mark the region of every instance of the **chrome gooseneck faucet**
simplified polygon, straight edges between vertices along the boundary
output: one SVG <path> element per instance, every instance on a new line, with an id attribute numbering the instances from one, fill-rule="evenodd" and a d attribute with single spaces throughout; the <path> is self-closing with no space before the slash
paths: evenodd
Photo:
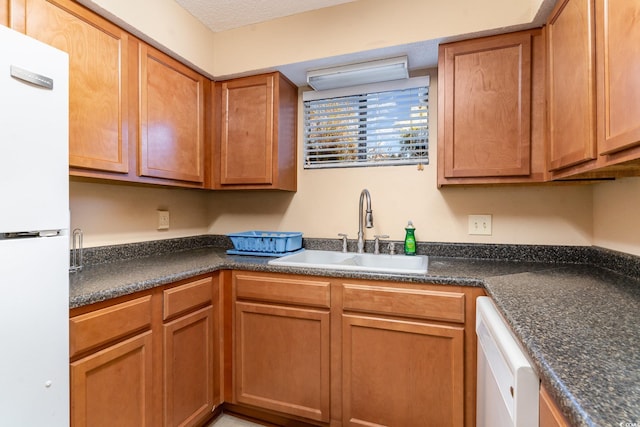
<path id="1" fill-rule="evenodd" d="M 367 189 L 363 189 L 360 195 L 359 204 L 359 224 L 357 246 L 357 253 L 364 253 L 364 242 L 363 219 L 363 203 L 365 196 L 366 198 L 367 204 L 365 216 L 365 224 L 366 228 L 373 228 L 373 219 L 371 207 L 371 197 L 369 192 Z"/>

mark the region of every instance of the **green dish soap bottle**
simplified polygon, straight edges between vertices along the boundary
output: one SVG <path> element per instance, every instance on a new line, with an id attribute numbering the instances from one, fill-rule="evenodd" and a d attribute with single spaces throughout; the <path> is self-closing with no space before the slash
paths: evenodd
<path id="1" fill-rule="evenodd" d="M 404 242 L 404 249 L 405 255 L 416 255 L 416 245 L 415 232 L 415 228 L 412 223 L 410 220 L 405 228 L 406 234 Z"/>

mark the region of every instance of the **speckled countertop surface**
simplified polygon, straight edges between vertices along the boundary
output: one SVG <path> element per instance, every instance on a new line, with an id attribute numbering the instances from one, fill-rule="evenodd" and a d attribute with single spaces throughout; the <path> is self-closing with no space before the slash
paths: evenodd
<path id="1" fill-rule="evenodd" d="M 534 363 L 542 380 L 571 423 L 576 426 L 615 426 L 640 425 L 640 329 L 637 324 L 640 312 L 640 277 L 637 273 L 640 263 L 637 257 L 620 256 L 586 249 L 570 256 L 572 264 L 549 263 L 547 259 L 528 261 L 514 261 L 430 256 L 428 274 L 424 276 L 409 276 L 345 272 L 269 266 L 267 257 L 227 256 L 224 250 L 212 246 L 157 255 L 136 257 L 87 266 L 82 272 L 70 275 L 70 308 L 78 307 L 221 269 L 239 269 L 340 277 L 484 287 L 498 307 Z M 614 273 L 619 267 L 624 274 Z"/>
<path id="2" fill-rule="evenodd" d="M 640 315 L 640 281 L 592 266 L 567 266 L 563 267 L 485 279 L 485 288 L 501 311 L 537 368 L 543 383 L 561 406 L 565 408 L 566 415 L 574 426 L 640 426 L 640 330 L 638 326 Z"/>

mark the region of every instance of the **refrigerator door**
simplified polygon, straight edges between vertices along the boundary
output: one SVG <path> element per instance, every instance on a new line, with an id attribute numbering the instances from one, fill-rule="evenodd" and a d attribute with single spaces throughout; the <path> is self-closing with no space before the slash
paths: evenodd
<path id="1" fill-rule="evenodd" d="M 0 197 L 2 204 L 0 211 L 0 233 L 65 229 L 69 228 L 68 171 L 68 54 L 0 25 L 0 158 L 2 162 L 0 169 Z"/>
<path id="2" fill-rule="evenodd" d="M 0 240 L 0 317 L 2 324 L 0 339 L 2 346 L 0 350 L 0 426 L 69 426 L 69 396 L 68 271 L 69 249 L 68 236 L 53 237 Z"/>

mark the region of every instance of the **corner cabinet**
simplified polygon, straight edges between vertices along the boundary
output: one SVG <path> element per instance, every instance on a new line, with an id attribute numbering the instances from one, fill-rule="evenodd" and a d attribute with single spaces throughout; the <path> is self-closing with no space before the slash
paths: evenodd
<path id="1" fill-rule="evenodd" d="M 544 135 L 545 83 L 544 31 L 532 30 L 441 45 L 439 49 L 438 80 L 439 117 L 438 128 L 438 185 L 466 184 L 525 183 L 545 181 Z"/>
<path id="2" fill-rule="evenodd" d="M 576 179 L 609 178 L 640 175 L 640 98 L 636 95 L 640 89 L 637 72 L 640 67 L 640 30 L 635 19 L 640 13 L 640 3 L 636 1 L 618 2 L 607 0 L 561 0 L 555 7 L 548 20 L 548 94 L 549 168 L 554 179 Z"/>
<path id="3" fill-rule="evenodd" d="M 222 403 L 221 384 L 221 327 L 220 286 L 218 275 L 190 279 L 117 299 L 70 310 L 70 325 L 71 425 L 75 427 L 86 426 L 197 426 L 210 418 L 213 410 Z"/>
<path id="4" fill-rule="evenodd" d="M 211 277 L 207 277 L 163 290 L 163 345 L 164 426 L 196 426 L 210 415 L 215 405 L 221 402 L 220 383 L 220 370 L 216 368 L 220 350 L 216 343 L 219 334 L 217 330 L 220 315 L 218 283 L 213 281 Z"/>
<path id="5" fill-rule="evenodd" d="M 213 173 L 215 189 L 273 189 L 297 191 L 297 174 L 296 127 L 298 98 L 297 87 L 279 73 L 271 73 L 219 82 L 215 83 L 214 122 L 220 122 L 214 153 Z"/>

